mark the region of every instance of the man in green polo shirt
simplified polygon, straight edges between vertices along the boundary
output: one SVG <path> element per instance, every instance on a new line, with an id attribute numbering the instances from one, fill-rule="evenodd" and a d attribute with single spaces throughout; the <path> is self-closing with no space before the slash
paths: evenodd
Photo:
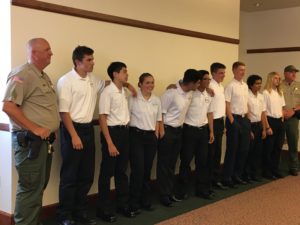
<path id="1" fill-rule="evenodd" d="M 300 82 L 296 81 L 296 73 L 300 71 L 292 65 L 287 65 L 284 70 L 284 76 L 285 78 L 282 83 L 282 87 L 285 101 L 286 104 L 284 112 L 285 126 L 289 155 L 289 173 L 294 176 L 298 176 L 298 146 L 299 132 L 298 127 L 299 123 L 297 115 L 299 113 L 296 111 L 300 110 Z"/>
<path id="2" fill-rule="evenodd" d="M 51 144 L 53 140 L 49 140 L 50 134 L 57 130 L 59 123 L 59 117 L 57 103 L 57 98 L 51 80 L 43 70 L 50 64 L 52 53 L 49 43 L 44 38 L 33 38 L 27 44 L 27 50 L 28 62 L 20 67 L 16 68 L 8 75 L 7 86 L 3 102 L 3 111 L 9 116 L 12 126 L 12 147 L 15 157 L 15 166 L 19 177 L 17 187 L 14 217 L 15 225 L 35 225 L 39 224 L 39 215 L 42 205 L 43 192 L 49 180 L 52 156 L 51 151 Z"/>

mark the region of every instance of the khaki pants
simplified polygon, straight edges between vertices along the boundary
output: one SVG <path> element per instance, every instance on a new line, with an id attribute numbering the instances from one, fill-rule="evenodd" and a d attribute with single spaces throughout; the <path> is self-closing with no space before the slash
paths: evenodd
<path id="1" fill-rule="evenodd" d="M 299 132 L 298 128 L 299 122 L 297 118 L 295 117 L 293 117 L 285 121 L 285 128 L 288 146 L 289 156 L 289 169 L 292 170 L 298 170 L 298 146 Z"/>
<path id="2" fill-rule="evenodd" d="M 42 205 L 43 192 L 46 187 L 49 180 L 51 165 L 52 158 L 52 154 L 48 154 L 47 142 L 43 142 L 39 154 L 37 158 L 31 160 L 27 158 L 28 152 L 28 148 L 20 147 L 17 142 L 16 135 L 12 133 L 12 145 L 15 157 L 15 166 L 19 177 L 17 185 L 14 217 L 15 225 L 37 225 L 39 222 L 39 216 Z"/>

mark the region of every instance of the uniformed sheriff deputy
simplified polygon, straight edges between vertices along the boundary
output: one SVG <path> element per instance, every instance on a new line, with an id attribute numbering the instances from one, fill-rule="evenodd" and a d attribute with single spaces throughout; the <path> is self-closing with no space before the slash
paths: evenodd
<path id="1" fill-rule="evenodd" d="M 28 62 L 12 71 L 8 76 L 7 87 L 4 99 L 3 110 L 10 118 L 12 126 L 12 147 L 15 157 L 15 164 L 19 178 L 17 186 L 14 219 L 16 225 L 35 225 L 39 224 L 39 215 L 42 205 L 43 192 L 45 189 L 49 179 L 51 165 L 52 155 L 48 148 L 51 148 L 48 138 L 52 132 L 56 131 L 59 125 L 59 119 L 57 101 L 56 95 L 51 80 L 43 70 L 50 64 L 52 53 L 49 43 L 44 38 L 33 38 L 27 44 L 27 48 Z M 32 147 L 36 143 L 29 139 L 29 135 L 25 135 L 29 133 L 31 137 L 35 137 L 39 142 L 40 146 L 36 149 Z"/>
<path id="2" fill-rule="evenodd" d="M 284 117 L 285 121 L 284 122 L 287 140 L 288 145 L 289 157 L 289 173 L 294 176 L 298 175 L 299 164 L 298 161 L 298 146 L 299 132 L 298 128 L 299 122 L 298 120 L 299 116 L 298 112 L 296 112 L 300 110 L 300 82 L 296 81 L 296 73 L 300 71 L 292 65 L 287 65 L 284 70 L 284 76 L 285 78 L 282 83 L 282 88 L 286 105 L 284 112 Z"/>

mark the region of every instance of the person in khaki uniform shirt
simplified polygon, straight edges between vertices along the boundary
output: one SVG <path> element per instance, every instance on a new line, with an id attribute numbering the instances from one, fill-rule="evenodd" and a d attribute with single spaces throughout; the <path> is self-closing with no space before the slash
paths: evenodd
<path id="1" fill-rule="evenodd" d="M 289 155 L 289 173 L 294 176 L 297 176 L 299 167 L 298 158 L 298 146 L 299 132 L 298 127 L 299 123 L 296 111 L 300 110 L 300 82 L 296 81 L 296 73 L 300 71 L 293 66 L 294 65 L 290 65 L 285 67 L 284 72 L 284 76 L 285 78 L 282 83 L 282 87 L 285 101 L 286 104 L 284 112 L 284 122 L 287 140 Z"/>
<path id="2" fill-rule="evenodd" d="M 49 180 L 52 156 L 51 152 L 48 151 L 50 146 L 48 138 L 52 132 L 56 131 L 59 125 L 59 119 L 56 95 L 51 80 L 43 70 L 50 64 L 52 53 L 49 43 L 44 39 L 40 38 L 30 39 L 27 46 L 28 63 L 25 64 L 15 69 L 8 75 L 7 86 L 4 99 L 3 110 L 10 118 L 12 125 L 12 147 L 15 157 L 15 164 L 19 178 L 17 186 L 14 220 L 16 225 L 35 225 L 39 224 L 39 215 L 42 205 L 43 192 Z M 34 157 L 30 157 L 32 147 L 25 142 L 18 140 L 19 134 L 24 134 L 26 130 L 39 138 L 41 144 L 37 152 L 39 153 Z"/>

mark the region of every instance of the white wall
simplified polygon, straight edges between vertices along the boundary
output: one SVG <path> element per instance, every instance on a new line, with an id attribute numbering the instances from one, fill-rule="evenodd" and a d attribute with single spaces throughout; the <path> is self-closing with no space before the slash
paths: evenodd
<path id="1" fill-rule="evenodd" d="M 156 94 L 160 95 L 168 83 L 173 83 L 180 78 L 187 68 L 208 69 L 210 64 L 215 61 L 223 62 L 229 69 L 233 61 L 238 60 L 238 45 L 224 43 L 183 36 L 136 28 L 90 20 L 13 6 L 12 11 L 12 67 L 25 63 L 25 44 L 31 37 L 44 37 L 50 42 L 54 54 L 52 62 L 46 71 L 55 83 L 61 75 L 72 68 L 71 56 L 72 50 L 78 45 L 87 45 L 95 50 L 95 63 L 94 72 L 104 79 L 109 79 L 105 71 L 109 63 L 114 60 L 121 60 L 127 64 L 129 72 L 129 81 L 136 85 L 138 76 L 143 72 L 149 72 L 153 74 L 156 80 Z M 127 1 L 107 0 L 90 0 L 84 1 L 50 0 L 46 2 L 66 5 L 104 13 L 187 29 L 239 39 L 239 0 L 233 0 L 229 2 L 225 0 L 186 1 L 172 0 L 163 1 L 131 0 Z M 43 205 L 47 205 L 58 202 L 59 171 L 61 160 L 58 148 L 54 155 L 51 179 L 45 193 Z M 100 161 L 99 138 L 96 138 L 97 149 L 95 181 L 90 193 L 97 192 L 97 183 Z M 99 135 L 99 131 L 96 127 L 96 134 Z M 228 74 L 226 80 L 231 79 Z M 13 176 L 14 183 L 17 177 Z"/>
<path id="2" fill-rule="evenodd" d="M 239 58 L 247 64 L 247 74 L 256 73 L 265 76 L 272 71 L 276 71 L 282 74 L 283 70 L 286 65 L 293 64 L 298 68 L 300 68 L 300 52 L 269 53 L 251 54 L 246 54 L 246 49 L 274 48 L 291 47 L 299 47 L 300 25 L 299 27 L 300 15 L 300 7 L 293 8 L 288 8 L 284 9 L 255 12 L 249 13 L 245 12 L 241 12 L 240 29 L 240 39 Z"/>
<path id="3" fill-rule="evenodd" d="M 239 58 L 247 64 L 247 74 L 258 74 L 262 76 L 264 80 L 269 72 L 274 71 L 279 72 L 283 79 L 283 71 L 284 67 L 291 64 L 296 66 L 296 68 L 300 68 L 300 51 L 296 52 L 261 53 L 253 54 L 246 54 L 246 49 L 274 48 L 293 47 L 299 47 L 300 28 L 299 24 L 300 18 L 300 7 L 293 7 L 295 8 L 290 8 L 246 13 L 248 12 L 241 12 L 240 27 L 240 39 Z M 300 72 L 296 80 L 300 81 Z M 300 150 L 300 141 L 298 144 L 298 150 Z M 284 149 L 287 149 L 287 145 L 284 145 Z"/>
<path id="4" fill-rule="evenodd" d="M 0 131 L 0 211 L 11 212 L 12 206 L 12 192 L 13 194 L 12 185 L 12 177 L 14 172 L 12 164 L 12 156 L 11 147 L 10 134 L 7 132 Z M 1 11 L 0 18 L 0 27 L 1 33 L 0 50 L 1 48 L 0 60 L 1 64 L 0 69 L 0 109 L 2 109 L 2 100 L 4 93 L 6 82 L 7 75 L 11 68 L 11 52 L 10 45 L 11 41 L 10 28 L 10 0 L 4 0 L 0 2 Z M 8 118 L 5 113 L 0 110 L 0 123 L 8 123 Z"/>

